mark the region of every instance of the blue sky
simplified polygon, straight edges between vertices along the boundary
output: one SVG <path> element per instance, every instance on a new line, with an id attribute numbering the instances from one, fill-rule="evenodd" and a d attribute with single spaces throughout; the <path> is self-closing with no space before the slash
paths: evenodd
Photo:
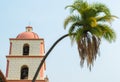
<path id="1" fill-rule="evenodd" d="M 64 9 L 66 5 L 72 4 L 73 0 L 23 0 L 0 0 L 0 51 L 0 68 L 3 72 L 5 75 L 6 67 L 6 57 L 4 56 L 8 55 L 9 51 L 9 38 L 14 38 L 20 33 L 24 31 L 26 26 L 31 25 L 33 28 L 34 32 L 36 32 L 40 37 L 44 38 L 45 42 L 45 50 L 47 51 L 57 38 L 58 39 L 62 35 L 68 33 L 66 32 L 68 31 L 63 29 L 63 22 L 65 18 L 69 15 L 69 11 L 68 9 Z M 120 56 L 119 52 L 120 46 L 120 37 L 119 39 L 120 33 L 120 19 L 117 19 L 111 25 L 115 31 L 117 35 L 117 39 L 114 43 L 110 44 L 103 39 L 102 40 L 100 48 L 100 54 L 101 54 L 96 60 L 93 67 L 91 73 L 89 70 L 86 66 L 86 63 L 82 69 L 80 66 L 80 61 L 77 50 L 76 44 L 75 43 L 72 47 L 69 37 L 60 42 L 55 48 L 47 59 L 46 62 L 47 65 L 46 74 L 49 78 L 50 82 L 101 82 L 119 82 L 120 80 L 119 75 L 120 77 Z M 116 15 L 120 18 L 120 4 L 119 6 L 120 1 L 118 0 L 86 0 L 91 3 L 96 1 L 104 3 L 110 8 L 112 14 Z"/>

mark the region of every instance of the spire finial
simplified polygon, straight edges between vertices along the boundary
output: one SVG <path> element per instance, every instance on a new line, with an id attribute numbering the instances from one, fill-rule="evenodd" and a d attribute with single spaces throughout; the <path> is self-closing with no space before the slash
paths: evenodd
<path id="1" fill-rule="evenodd" d="M 32 26 L 27 26 L 26 28 L 26 32 L 32 32 L 33 29 Z"/>

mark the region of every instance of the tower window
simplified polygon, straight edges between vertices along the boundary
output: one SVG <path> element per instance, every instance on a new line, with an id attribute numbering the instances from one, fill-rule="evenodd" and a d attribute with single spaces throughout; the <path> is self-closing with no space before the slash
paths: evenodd
<path id="1" fill-rule="evenodd" d="M 23 49 L 23 55 L 29 55 L 29 45 L 28 44 L 24 44 Z"/>
<path id="2" fill-rule="evenodd" d="M 21 79 L 28 79 L 28 74 L 29 70 L 27 66 L 22 66 L 21 71 Z"/>

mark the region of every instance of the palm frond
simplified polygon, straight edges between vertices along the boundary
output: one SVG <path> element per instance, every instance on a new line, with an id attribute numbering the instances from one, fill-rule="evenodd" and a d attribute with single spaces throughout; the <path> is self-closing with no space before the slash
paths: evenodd
<path id="1" fill-rule="evenodd" d="M 69 5 L 65 7 L 65 9 L 70 8 L 70 13 L 72 13 L 76 10 L 80 10 L 74 5 Z"/>
<path id="2" fill-rule="evenodd" d="M 90 36 L 92 35 L 88 35 L 90 34 L 88 33 L 84 35 L 77 41 L 78 47 L 78 51 L 80 56 L 81 62 L 80 61 L 81 66 L 83 66 L 85 59 L 87 61 L 87 65 L 89 68 L 90 70 L 91 68 L 91 67 L 93 64 L 95 59 L 96 59 L 99 49 L 100 42 L 100 38 L 99 38 L 94 35 Z"/>
<path id="3" fill-rule="evenodd" d="M 73 13 L 74 11 L 78 11 L 76 12 L 81 13 L 82 16 L 82 14 L 89 6 L 89 4 L 85 1 L 81 0 L 77 0 L 72 4 L 74 5 L 69 5 L 65 7 L 65 9 L 68 8 L 70 8 L 70 13 Z"/>
<path id="4" fill-rule="evenodd" d="M 106 22 L 111 23 L 115 18 L 119 18 L 117 16 L 111 15 L 107 15 L 105 16 L 101 16 L 100 18 L 100 16 L 96 18 L 99 23 L 99 21 L 102 22 Z"/>
<path id="5" fill-rule="evenodd" d="M 78 28 L 76 31 L 76 41 L 79 41 L 86 33 L 89 28 L 84 29 L 86 28 Z"/>
<path id="6" fill-rule="evenodd" d="M 103 13 L 107 15 L 111 15 L 111 13 L 109 9 L 105 4 L 101 3 L 93 3 L 91 7 L 94 7 L 96 11 L 95 10 L 96 14 Z"/>
<path id="7" fill-rule="evenodd" d="M 76 32 L 77 28 L 82 28 L 83 25 L 81 21 L 77 22 L 76 22 L 72 24 L 69 30 L 69 33 L 70 35 Z"/>
<path id="8" fill-rule="evenodd" d="M 69 16 L 65 19 L 64 24 L 64 29 L 66 29 L 66 27 L 69 23 L 73 23 L 77 21 L 80 21 L 80 16 L 72 15 L 73 16 Z"/>
<path id="9" fill-rule="evenodd" d="M 98 26 L 100 27 L 103 32 L 103 38 L 109 42 L 115 41 L 116 37 L 116 35 L 113 29 L 111 28 L 110 27 L 110 26 L 104 24 L 104 25 L 99 24 Z"/>
<path id="10" fill-rule="evenodd" d="M 96 36 L 97 37 L 101 38 L 103 34 L 103 31 L 101 29 L 101 27 L 100 29 L 97 25 L 97 27 L 95 27 L 91 29 L 89 29 L 89 31 L 91 34 Z"/>

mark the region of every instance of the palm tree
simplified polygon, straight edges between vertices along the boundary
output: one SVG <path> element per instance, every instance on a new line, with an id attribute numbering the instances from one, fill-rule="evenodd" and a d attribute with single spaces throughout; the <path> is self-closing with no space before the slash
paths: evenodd
<path id="1" fill-rule="evenodd" d="M 71 38 L 72 42 L 76 41 L 78 48 L 79 53 L 81 61 L 80 63 L 82 67 L 83 66 L 85 59 L 87 62 L 87 66 L 91 69 L 92 64 L 93 66 L 94 61 L 96 58 L 99 52 L 99 48 L 102 37 L 103 38 L 109 42 L 115 41 L 116 36 L 115 33 L 111 27 L 111 25 L 110 25 L 114 18 L 116 18 L 116 16 L 111 15 L 109 8 L 105 5 L 101 3 L 94 3 L 90 4 L 85 1 L 81 0 L 77 0 L 71 5 L 66 6 L 66 8 L 70 8 L 71 12 L 71 15 L 66 18 L 64 22 L 64 26 L 65 30 L 68 24 L 69 25 L 70 23 L 69 34 Z"/>
<path id="2" fill-rule="evenodd" d="M 72 42 L 76 42 L 78 47 L 78 51 L 80 56 L 81 62 L 80 62 L 82 67 L 83 66 L 85 59 L 87 62 L 87 64 L 90 69 L 94 62 L 94 61 L 96 58 L 99 51 L 99 46 L 102 38 L 106 39 L 109 43 L 110 42 L 114 41 L 116 37 L 115 33 L 110 27 L 109 22 L 110 24 L 115 17 L 116 19 L 116 16 L 111 15 L 111 14 L 108 8 L 104 4 L 98 3 L 89 4 L 85 1 L 81 0 L 77 0 L 71 5 L 66 6 L 66 8 L 70 8 L 71 10 L 71 15 L 66 18 L 64 22 L 64 27 L 66 30 L 67 25 L 70 24 L 69 32 L 58 39 L 51 47 L 45 55 L 40 64 L 32 81 L 33 82 L 35 82 L 37 76 L 41 68 L 49 54 L 59 41 L 60 41 L 66 37 L 70 37 Z"/>

